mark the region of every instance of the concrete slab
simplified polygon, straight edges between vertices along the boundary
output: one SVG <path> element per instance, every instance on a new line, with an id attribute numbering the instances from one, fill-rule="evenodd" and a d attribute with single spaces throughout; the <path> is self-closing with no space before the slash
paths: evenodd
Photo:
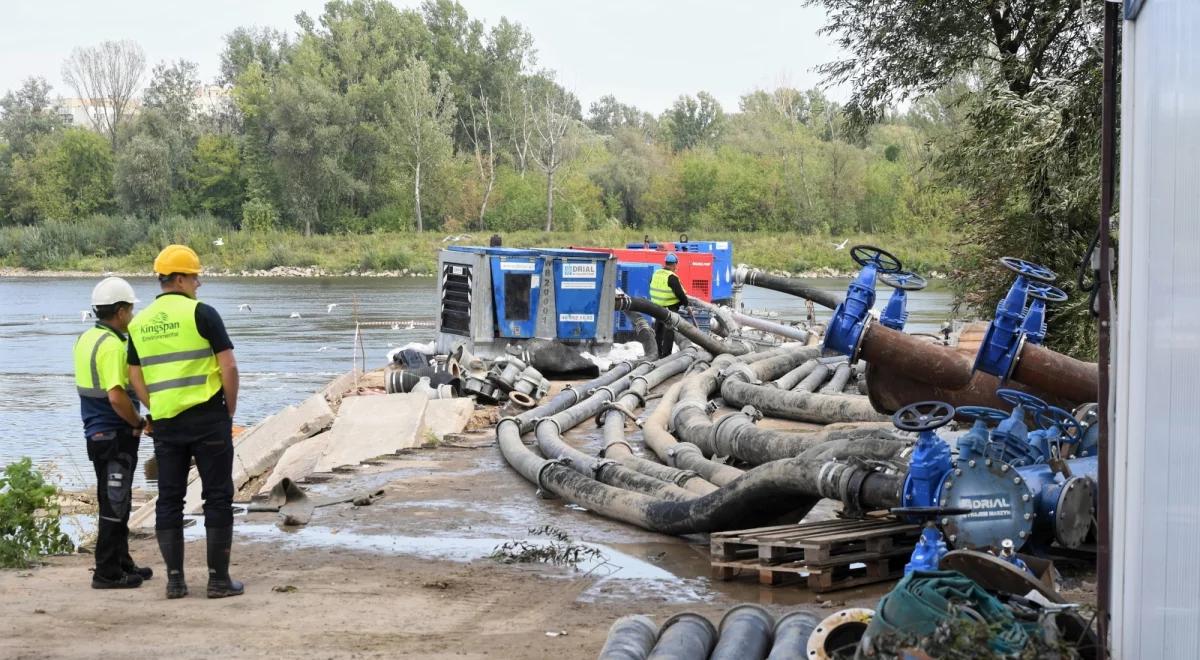
<path id="1" fill-rule="evenodd" d="M 285 477 L 297 482 L 312 473 L 321 457 L 329 450 L 332 434 L 329 430 L 294 444 L 283 453 L 260 492 L 267 493 Z"/>
<path id="2" fill-rule="evenodd" d="M 425 395 L 408 393 L 347 397 L 342 401 L 337 417 L 328 433 L 330 437 L 328 451 L 316 462 L 315 471 L 328 471 L 338 467 L 357 464 L 364 460 L 420 445 L 422 441 L 421 433 L 425 427 L 425 410 L 429 402 Z"/>
<path id="3" fill-rule="evenodd" d="M 280 412 L 265 419 L 234 439 L 235 453 L 233 468 L 233 480 L 235 489 L 240 489 L 246 482 L 270 469 L 289 447 L 329 427 L 334 418 L 334 413 L 324 395 L 319 393 L 312 396 L 296 406 L 289 406 Z M 202 488 L 197 472 L 194 468 L 189 473 L 184 511 L 188 514 L 200 513 L 203 504 L 201 496 Z M 152 526 L 156 498 L 148 502 L 131 515 L 130 528 Z"/>
<path id="4" fill-rule="evenodd" d="M 426 432 L 421 433 L 422 437 L 432 434 L 440 443 L 446 434 L 461 433 L 471 419 L 474 412 L 474 402 L 468 398 L 429 400 L 425 410 L 425 418 Z"/>

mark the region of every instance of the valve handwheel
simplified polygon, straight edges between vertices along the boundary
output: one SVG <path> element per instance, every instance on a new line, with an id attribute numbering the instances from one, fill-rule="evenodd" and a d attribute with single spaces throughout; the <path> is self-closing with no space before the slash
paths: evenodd
<path id="1" fill-rule="evenodd" d="M 851 248 L 850 253 L 852 259 L 860 266 L 865 266 L 869 263 L 874 264 L 880 273 L 899 273 L 902 269 L 902 264 L 897 258 L 888 252 L 877 247 L 866 245 L 858 245 Z"/>
<path id="2" fill-rule="evenodd" d="M 1052 282 L 1058 277 L 1055 273 L 1046 267 L 1027 261 L 1018 258 L 1005 256 L 999 259 L 1002 265 L 1015 272 L 1030 279 L 1046 282 Z"/>
<path id="3" fill-rule="evenodd" d="M 1021 405 L 1031 414 L 1035 416 L 1049 407 L 1047 403 L 1037 397 L 1018 390 L 1002 388 L 996 391 L 996 395 L 1002 400 L 1014 406 Z"/>
<path id="4" fill-rule="evenodd" d="M 994 408 L 982 406 L 963 406 L 956 408 L 956 415 L 962 417 L 989 422 L 997 423 L 1008 419 L 1010 413 Z"/>
<path id="5" fill-rule="evenodd" d="M 1040 282 L 1030 283 L 1027 289 L 1028 295 L 1032 298 L 1038 299 L 1050 303 L 1057 303 L 1066 301 L 1068 297 L 1066 293 L 1061 289 L 1052 285 Z"/>
<path id="6" fill-rule="evenodd" d="M 895 272 L 883 272 L 879 278 L 883 283 L 893 288 L 908 291 L 912 291 L 921 290 L 927 287 L 928 283 L 926 279 L 917 274 L 905 271 Z"/>
<path id="7" fill-rule="evenodd" d="M 948 403 L 937 401 L 924 401 L 908 405 L 896 411 L 892 418 L 895 427 L 903 431 L 918 432 L 931 431 L 947 424 L 955 417 L 955 408 Z"/>
<path id="8" fill-rule="evenodd" d="M 1057 426 L 1064 435 L 1071 435 L 1077 441 L 1082 439 L 1084 434 L 1084 428 L 1071 412 L 1055 406 L 1048 405 L 1035 414 L 1035 420 L 1044 429 L 1048 429 L 1053 426 Z"/>

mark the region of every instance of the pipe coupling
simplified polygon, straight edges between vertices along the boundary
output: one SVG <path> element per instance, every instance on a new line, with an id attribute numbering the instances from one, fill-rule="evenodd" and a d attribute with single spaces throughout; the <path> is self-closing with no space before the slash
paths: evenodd
<path id="1" fill-rule="evenodd" d="M 748 383 L 753 384 L 760 384 L 761 382 L 753 369 L 748 364 L 738 361 L 723 369 L 718 374 L 718 385 L 722 384 L 727 380 L 735 377 Z"/>
<path id="2" fill-rule="evenodd" d="M 672 410 L 670 418 L 670 428 L 675 429 L 679 429 L 679 417 L 684 411 L 693 409 L 697 410 L 707 417 L 708 413 L 706 409 L 707 407 L 706 403 L 702 403 L 692 400 L 678 401 Z"/>

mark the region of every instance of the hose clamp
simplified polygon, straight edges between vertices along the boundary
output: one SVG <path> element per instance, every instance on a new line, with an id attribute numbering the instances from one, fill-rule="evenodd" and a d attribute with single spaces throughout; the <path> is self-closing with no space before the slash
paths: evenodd
<path id="1" fill-rule="evenodd" d="M 620 445 L 624 446 L 629 452 L 630 454 L 634 453 L 632 446 L 627 442 L 623 440 L 619 440 L 608 444 L 602 448 L 598 454 L 600 458 L 605 458 L 607 453 L 608 449 L 613 446 Z"/>
<path id="2" fill-rule="evenodd" d="M 546 460 L 540 467 L 536 476 L 537 485 L 540 493 L 554 493 L 549 489 L 544 480 L 544 475 L 547 469 L 556 465 L 566 467 L 566 462 L 560 458 Z"/>
<path id="3" fill-rule="evenodd" d="M 757 422 L 764 418 L 763 413 L 753 405 L 746 405 L 741 410 L 741 412 L 751 419 L 752 422 Z"/>
<path id="4" fill-rule="evenodd" d="M 616 461 L 610 459 L 602 458 L 601 459 L 594 461 L 591 467 L 594 476 L 598 478 L 603 469 L 610 465 L 619 465 Z"/>
<path id="5" fill-rule="evenodd" d="M 692 400 L 678 401 L 672 410 L 670 417 L 670 429 L 679 429 L 679 418 L 680 414 L 687 410 L 694 409 L 700 411 L 706 418 L 708 415 L 706 408 L 706 404 Z"/>
<path id="6" fill-rule="evenodd" d="M 560 392 L 561 393 L 565 393 L 569 392 L 575 398 L 574 402 L 568 405 L 568 408 L 575 405 L 579 403 L 581 395 L 580 391 L 572 384 L 567 384 L 569 385 L 564 386 Z"/>
<path id="7" fill-rule="evenodd" d="M 606 386 L 597 387 L 590 391 L 589 396 L 594 396 L 598 394 L 603 391 L 609 394 L 608 400 L 611 401 L 616 399 L 618 393 L 610 386 L 606 385 Z"/>
<path id="8" fill-rule="evenodd" d="M 555 418 L 551 416 L 552 417 L 545 417 L 537 419 L 534 423 L 534 428 L 537 429 L 543 424 L 553 424 L 555 428 L 555 434 L 561 437 L 562 433 L 561 426 Z"/>
<path id="9" fill-rule="evenodd" d="M 674 483 L 678 486 L 683 487 L 686 482 L 701 475 L 693 470 L 679 470 L 674 479 Z"/>
<path id="10" fill-rule="evenodd" d="M 511 422 L 516 424 L 518 436 L 521 434 L 521 430 L 523 426 L 522 422 L 519 416 L 505 416 L 496 422 L 496 432 L 498 437 L 502 425 L 506 422 Z"/>
<path id="11" fill-rule="evenodd" d="M 732 364 L 722 370 L 718 375 L 718 379 L 721 383 L 735 376 L 748 383 L 757 385 L 761 383 L 755 371 L 748 365 L 740 361 Z"/>
<path id="12" fill-rule="evenodd" d="M 862 484 L 871 471 L 864 469 L 851 468 L 848 475 L 842 480 L 841 489 L 841 500 L 843 504 L 843 516 L 853 518 L 862 518 L 866 516 L 861 503 L 861 496 Z"/>

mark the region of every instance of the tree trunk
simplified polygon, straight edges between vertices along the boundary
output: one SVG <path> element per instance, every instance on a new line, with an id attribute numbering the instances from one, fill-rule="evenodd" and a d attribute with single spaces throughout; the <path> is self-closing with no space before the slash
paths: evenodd
<path id="1" fill-rule="evenodd" d="M 480 209 L 478 226 L 479 230 L 485 229 L 485 216 L 488 203 L 495 181 L 495 162 L 493 157 L 490 169 L 491 173 L 488 179 Z"/>
<path id="2" fill-rule="evenodd" d="M 553 183 L 554 179 L 554 173 L 552 170 L 547 172 L 548 181 L 547 198 L 547 216 L 545 228 L 546 233 L 552 231 L 553 215 L 553 195 L 554 187 Z"/>
<path id="3" fill-rule="evenodd" d="M 415 211 L 417 231 L 419 233 L 423 232 L 423 221 L 421 207 L 420 187 L 421 175 L 421 166 L 419 162 L 414 169 L 414 185 Z"/>

